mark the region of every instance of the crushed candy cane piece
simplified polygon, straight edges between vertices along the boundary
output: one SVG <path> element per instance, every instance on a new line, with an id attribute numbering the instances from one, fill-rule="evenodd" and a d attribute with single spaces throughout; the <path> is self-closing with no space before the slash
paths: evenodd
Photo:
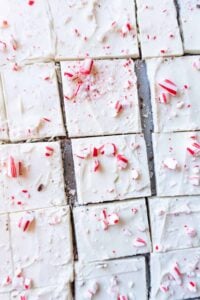
<path id="1" fill-rule="evenodd" d="M 122 295 L 118 295 L 118 296 L 117 300 L 128 300 L 128 296 Z"/>
<path id="2" fill-rule="evenodd" d="M 94 169 L 93 167 L 94 172 L 98 171 L 100 168 L 100 163 L 98 159 L 95 159 L 94 162 Z"/>
<path id="3" fill-rule="evenodd" d="M 45 149 L 46 149 L 45 156 L 48 157 L 52 156 L 54 152 L 54 149 L 52 147 L 46 146 Z"/>
<path id="4" fill-rule="evenodd" d="M 178 163 L 176 159 L 172 158 L 166 158 L 163 162 L 165 167 L 166 167 L 171 170 L 176 170 L 178 166 Z"/>
<path id="5" fill-rule="evenodd" d="M 119 115 L 119 113 L 123 110 L 123 106 L 120 101 L 117 101 L 115 104 L 115 108 L 114 106 L 115 110 L 115 116 Z"/>
<path id="6" fill-rule="evenodd" d="M 94 147 L 93 147 L 92 151 L 92 155 L 93 157 L 97 157 L 98 155 L 98 148 Z"/>
<path id="7" fill-rule="evenodd" d="M 108 224 L 110 225 L 114 225 L 118 224 L 120 219 L 119 218 L 118 214 L 114 213 L 113 213 L 109 215 L 108 218 Z"/>
<path id="8" fill-rule="evenodd" d="M 117 163 L 119 168 L 122 169 L 126 169 L 128 165 L 128 160 L 124 155 L 118 154 L 117 157 Z"/>
<path id="9" fill-rule="evenodd" d="M 194 293 L 198 292 L 197 291 L 197 286 L 196 282 L 192 281 L 189 281 L 191 282 L 188 282 L 187 287 L 189 290 L 190 291 Z"/>
<path id="10" fill-rule="evenodd" d="M 11 40 L 10 40 L 13 50 L 15 50 L 15 52 L 18 48 L 18 44 L 15 38 L 14 40 L 14 37 L 11 37 Z"/>
<path id="11" fill-rule="evenodd" d="M 193 138 L 191 142 L 190 140 L 189 146 L 188 144 L 187 150 L 190 154 L 194 156 L 196 155 L 196 156 L 200 154 L 200 143 L 196 141 L 194 143 Z"/>
<path id="12" fill-rule="evenodd" d="M 179 267 L 177 263 L 173 264 L 173 265 L 171 269 L 171 272 L 170 272 L 173 277 L 177 282 L 179 284 L 181 284 L 182 280 L 181 279 L 182 275 Z"/>
<path id="13" fill-rule="evenodd" d="M 163 293 L 167 293 L 169 291 L 169 287 L 166 285 L 162 284 L 161 286 L 160 284 L 160 289 Z"/>
<path id="14" fill-rule="evenodd" d="M 165 90 L 170 94 L 174 96 L 178 95 L 177 94 L 177 87 L 175 83 L 170 80 L 166 79 L 165 80 L 159 83 L 158 83 L 160 87 L 161 87 Z"/>
<path id="15" fill-rule="evenodd" d="M 20 174 L 20 166 L 19 162 L 16 162 L 14 158 L 11 156 L 10 156 L 7 162 L 7 175 L 12 178 L 17 178 Z"/>
<path id="16" fill-rule="evenodd" d="M 31 224 L 34 220 L 35 218 L 33 213 L 31 212 L 26 212 L 23 217 L 20 218 L 18 225 L 19 228 L 23 230 L 21 231 L 25 231 L 24 232 L 28 230 Z"/>
<path id="17" fill-rule="evenodd" d="M 88 158 L 90 155 L 90 149 L 88 148 L 85 148 L 81 149 L 74 155 L 79 158 L 84 159 Z"/>
<path id="18" fill-rule="evenodd" d="M 31 279 L 27 278 L 25 278 L 24 281 L 24 288 L 26 289 L 30 289 L 31 287 Z"/>
<path id="19" fill-rule="evenodd" d="M 169 102 L 169 98 L 168 94 L 164 93 L 162 93 L 160 94 L 158 99 L 160 103 L 167 104 Z"/>
<path id="20" fill-rule="evenodd" d="M 199 71 L 200 69 L 200 59 L 196 61 L 194 61 L 193 66 L 195 69 Z"/>
<path id="21" fill-rule="evenodd" d="M 97 293 L 99 289 L 99 285 L 96 281 L 92 281 L 94 282 L 91 282 L 88 289 L 85 294 L 85 298 L 88 299 L 93 299 L 93 298 Z"/>
<path id="22" fill-rule="evenodd" d="M 6 286 L 11 284 L 12 282 L 12 280 L 10 276 L 9 275 L 5 277 L 2 281 L 2 286 Z"/>
<path id="23" fill-rule="evenodd" d="M 89 75 L 91 73 L 94 61 L 90 58 L 86 58 L 83 62 L 82 66 L 81 64 L 80 73 L 83 75 Z"/>
<path id="24" fill-rule="evenodd" d="M 99 152 L 103 155 L 110 156 L 115 156 L 117 152 L 117 148 L 115 144 L 111 143 L 107 143 L 105 144 L 99 148 Z"/>
<path id="25" fill-rule="evenodd" d="M 143 239 L 139 237 L 138 237 L 134 239 L 133 244 L 135 247 L 142 247 L 146 246 L 146 241 Z"/>
<path id="26" fill-rule="evenodd" d="M 133 168 L 131 175 L 132 173 L 132 178 L 135 180 L 139 179 L 140 175 L 138 171 L 134 169 Z"/>
<path id="27" fill-rule="evenodd" d="M 190 227 L 189 228 L 186 224 L 184 227 L 187 235 L 189 235 L 191 237 L 195 237 L 197 234 L 196 230 L 194 228 Z"/>

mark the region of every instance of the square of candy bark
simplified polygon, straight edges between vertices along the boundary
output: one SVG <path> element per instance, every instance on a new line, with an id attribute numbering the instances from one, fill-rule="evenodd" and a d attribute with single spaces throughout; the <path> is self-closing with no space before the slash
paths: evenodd
<path id="1" fill-rule="evenodd" d="M 11 289 L 11 279 L 13 274 L 12 257 L 12 253 L 10 241 L 10 236 L 9 229 L 10 231 L 9 222 L 9 218 L 8 214 L 1 214 L 0 217 L 0 234 L 1 238 L 0 247 L 0 254 L 1 252 L 0 259 L 0 299 L 2 299 L 1 293 L 3 293 Z"/>
<path id="2" fill-rule="evenodd" d="M 3 93 L 1 78 L 0 76 L 0 140 L 8 140 L 8 132 L 7 121 L 5 109 Z"/>
<path id="3" fill-rule="evenodd" d="M 140 41 L 141 45 L 142 57 L 146 57 L 172 56 L 183 55 L 183 48 L 179 29 L 177 19 L 177 14 L 175 6 L 173 0 L 153 0 L 136 0 L 137 6 L 137 10 L 139 30 Z"/>
<path id="4" fill-rule="evenodd" d="M 78 203 L 81 204 L 108 201 L 117 199 L 120 200 L 147 196 L 151 194 L 150 187 L 150 183 L 148 166 L 145 141 L 142 134 L 133 134 L 129 135 L 99 137 L 76 139 L 72 139 L 72 146 L 74 162 L 76 183 L 77 189 Z"/>
<path id="5" fill-rule="evenodd" d="M 146 253 L 151 251 L 151 246 L 145 201 L 144 198 L 140 200 L 136 200 L 106 204 L 83 206 L 74 208 L 74 221 L 79 260 L 87 261 L 91 261 L 109 259 L 128 256 L 136 254 Z"/>
<path id="6" fill-rule="evenodd" d="M 116 299 L 124 300 L 129 299 L 134 299 L 147 300 L 146 273 L 145 260 L 143 256 L 138 258 L 134 258 L 100 262 L 89 263 L 77 262 L 75 265 L 75 273 L 76 277 L 75 284 L 75 290 L 76 300 L 89 299 L 95 298 L 95 300 Z"/>
<path id="7" fill-rule="evenodd" d="M 22 282 L 27 278 L 31 280 L 30 286 L 35 288 L 51 286 L 55 285 L 66 284 L 73 279 L 73 251 L 70 218 L 70 212 L 69 207 L 64 207 L 50 208 L 24 212 L 12 213 L 10 216 L 11 236 L 13 257 L 13 263 L 15 272 L 15 276 L 22 278 Z M 18 288 L 22 288 L 25 286 L 17 280 L 16 284 Z M 20 274 L 17 274 L 17 270 L 20 270 Z"/>
<path id="8" fill-rule="evenodd" d="M 59 1 L 59 5 L 53 0 L 48 0 L 51 10 L 56 40 L 56 60 L 83 58 L 88 55 L 94 57 L 100 58 L 107 57 L 138 57 L 139 55 L 137 36 L 137 32 L 134 1 L 128 0 L 124 1 L 120 0 L 115 1 L 114 6 L 111 0 L 102 0 L 78 1 L 74 0 L 70 1 L 65 0 Z"/>
<path id="9" fill-rule="evenodd" d="M 199 290 L 200 282 L 200 247 L 195 249 L 188 249 L 175 251 L 171 251 L 166 253 L 152 253 L 150 266 L 151 272 L 151 300 L 162 300 L 171 299 L 175 300 L 197 298 L 196 297 L 200 296 L 200 288 Z"/>
<path id="10" fill-rule="evenodd" d="M 47 142 L 43 143 L 32 143 L 16 144 L 0 145 L 0 155 L 1 159 L 0 166 L 0 193 L 1 197 L 0 206 L 0 212 L 10 211 L 25 210 L 61 205 L 66 204 L 66 198 L 64 184 L 63 169 L 60 142 Z"/>
<path id="11" fill-rule="evenodd" d="M 199 31 L 196 26 L 199 26 L 200 20 L 200 4 L 198 0 L 190 0 L 184 1 L 178 0 L 180 10 L 179 19 L 180 17 L 180 22 L 183 38 L 184 51 L 185 53 L 189 53 L 200 54 L 200 40 Z"/>
<path id="12" fill-rule="evenodd" d="M 137 80 L 134 69 L 134 64 L 131 59 L 107 60 L 101 60 L 95 61 L 91 59 L 87 59 L 83 61 L 77 61 L 61 62 L 61 67 L 66 119 L 69 136 L 75 137 L 86 136 L 91 136 L 107 134 L 116 134 L 141 132 L 141 127 L 137 88 Z"/>
<path id="13" fill-rule="evenodd" d="M 32 139 L 38 139 L 57 136 L 65 136 L 65 132 L 62 115 L 57 81 L 55 67 L 54 63 L 36 63 L 38 64 L 27 65 L 20 67 L 18 65 L 17 70 L 13 69 L 12 65 L 8 65 L 1 70 L 6 109 L 8 121 L 9 133 L 11 141 L 27 140 Z"/>
<path id="14" fill-rule="evenodd" d="M 0 34 L 1 38 L 0 47 L 0 65 L 7 64 L 8 61 L 17 61 L 19 62 L 24 61 L 29 62 L 42 61 L 46 61 L 54 57 L 55 50 L 51 19 L 49 15 L 49 10 L 46 1 L 40 0 L 31 0 L 33 1 L 25 0 L 20 1 L 18 0 L 0 0 Z"/>
<path id="15" fill-rule="evenodd" d="M 154 157 L 156 178 L 157 196 L 167 196 L 190 195 L 196 195 L 200 194 L 200 132 L 177 132 L 173 133 L 153 134 L 153 139 Z"/>
<path id="16" fill-rule="evenodd" d="M 187 197 L 169 198 L 150 198 L 149 201 L 150 215 L 151 229 L 151 233 L 153 244 L 153 250 L 156 252 L 164 252 L 181 249 L 188 248 L 200 247 L 200 227 L 199 223 L 200 211 L 200 196 L 185 196 Z"/>
<path id="17" fill-rule="evenodd" d="M 151 59 L 146 61 L 148 75 L 151 91 L 151 100 L 153 112 L 154 126 L 154 132 L 166 132 L 181 131 L 196 130 L 200 129 L 200 120 L 199 116 L 200 112 L 199 99 L 199 87 L 198 83 L 200 80 L 200 56 L 185 56 L 187 57 L 171 58 L 167 58 Z"/>
<path id="18" fill-rule="evenodd" d="M 11 294 L 11 300 L 15 300 L 22 299 L 24 298 L 19 298 L 25 296 L 26 298 L 23 299 L 33 300 L 51 300 L 49 299 L 56 300 L 72 300 L 71 290 L 69 284 L 65 285 L 59 284 L 59 286 L 53 286 L 41 288 L 32 288 L 28 290 L 24 291 L 13 291 Z"/>

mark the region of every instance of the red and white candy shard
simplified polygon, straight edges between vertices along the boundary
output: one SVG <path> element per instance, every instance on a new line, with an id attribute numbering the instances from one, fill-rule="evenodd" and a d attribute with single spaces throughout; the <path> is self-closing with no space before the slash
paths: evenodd
<path id="1" fill-rule="evenodd" d="M 134 239 L 133 244 L 135 247 L 143 247 L 147 245 L 145 240 L 139 237 L 138 237 Z"/>
<path id="2" fill-rule="evenodd" d="M 193 228 L 192 227 L 188 227 L 187 225 L 184 226 L 186 234 L 191 237 L 195 237 L 197 235 L 197 231 Z"/>
<path id="3" fill-rule="evenodd" d="M 187 150 L 190 154 L 194 156 L 198 156 L 200 153 L 200 143 L 197 141 L 195 141 L 191 140 L 187 148 Z"/>
<path id="4" fill-rule="evenodd" d="M 200 176 L 195 175 L 197 176 L 190 176 L 189 179 L 192 185 L 195 186 L 199 186 L 200 184 Z"/>
<path id="5" fill-rule="evenodd" d="M 171 270 L 170 274 L 171 272 L 171 274 L 178 284 L 181 284 L 182 280 L 182 275 L 179 267 L 177 263 L 176 263 L 172 266 Z"/>
<path id="6" fill-rule="evenodd" d="M 133 171 L 132 169 L 132 173 L 130 174 L 132 174 L 132 178 L 135 180 L 139 179 L 140 175 L 138 171 L 134 169 Z"/>
<path id="7" fill-rule="evenodd" d="M 10 156 L 7 162 L 7 175 L 12 178 L 17 178 L 20 174 L 20 163 L 15 160 L 12 156 Z"/>
<path id="8" fill-rule="evenodd" d="M 95 172 L 99 170 L 100 168 L 100 163 L 98 159 L 96 159 L 94 160 L 94 164 L 93 171 Z"/>
<path id="9" fill-rule="evenodd" d="M 79 150 L 78 150 L 75 155 L 79 158 L 84 159 L 89 158 L 90 154 L 90 149 L 88 148 L 83 148 Z"/>
<path id="10" fill-rule="evenodd" d="M 103 155 L 110 156 L 115 156 L 117 152 L 117 148 L 115 144 L 113 143 L 107 143 L 103 145 L 99 148 L 99 152 Z"/>
<path id="11" fill-rule="evenodd" d="M 108 224 L 111 225 L 115 225 L 119 223 L 119 218 L 118 214 L 114 213 L 113 213 L 109 215 L 107 219 L 108 220 Z"/>
<path id="12" fill-rule="evenodd" d="M 112 213 L 108 215 L 106 209 L 103 209 L 100 214 L 100 218 L 102 227 L 104 230 L 107 230 L 110 225 L 114 225 L 118 224 L 120 219 L 119 220 L 119 215 L 115 213 Z"/>
<path id="13" fill-rule="evenodd" d="M 169 286 L 165 284 L 166 285 L 162 284 L 160 286 L 160 290 L 164 293 L 170 292 L 169 291 Z"/>
<path id="14" fill-rule="evenodd" d="M 193 293 L 196 293 L 197 291 L 197 286 L 196 282 L 192 281 L 189 281 L 187 285 L 188 290 Z"/>
<path id="15" fill-rule="evenodd" d="M 94 297 L 97 293 L 99 289 L 99 284 L 95 281 L 94 281 L 90 283 L 88 288 L 85 294 L 85 299 L 93 299 Z"/>
<path id="16" fill-rule="evenodd" d="M 176 170 L 178 167 L 178 163 L 176 159 L 172 158 L 168 157 L 170 158 L 166 158 L 163 162 L 164 166 L 171 170 Z"/>
<path id="17" fill-rule="evenodd" d="M 117 157 L 117 163 L 119 168 L 122 169 L 126 169 L 128 165 L 128 160 L 124 155 L 118 154 Z"/>
<path id="18" fill-rule="evenodd" d="M 176 96 L 177 94 L 177 89 L 178 91 L 176 84 L 170 80 L 166 79 L 162 81 L 163 82 L 158 83 L 160 87 L 164 89 L 166 91 L 171 95 Z"/>
<path id="19" fill-rule="evenodd" d="M 9 275 L 5 277 L 2 281 L 2 286 L 6 286 L 11 284 L 12 282 L 12 280 L 10 276 Z"/>
<path id="20" fill-rule="evenodd" d="M 94 61 L 90 58 L 86 58 L 83 62 L 83 63 L 80 69 L 80 73 L 83 75 L 89 75 L 91 73 Z"/>
<path id="21" fill-rule="evenodd" d="M 114 116 L 120 115 L 118 114 L 123 110 L 123 106 L 121 102 L 119 101 L 118 100 L 115 104 L 115 105 L 114 109 L 115 107 L 115 112 Z"/>
<path id="22" fill-rule="evenodd" d="M 123 295 L 119 295 L 117 299 L 118 300 L 128 300 L 128 296 Z"/>
<path id="23" fill-rule="evenodd" d="M 159 101 L 160 103 L 167 104 L 169 100 L 169 97 L 167 93 L 161 93 L 159 97 Z"/>
<path id="24" fill-rule="evenodd" d="M 53 155 L 54 151 L 55 150 L 51 147 L 47 146 L 44 148 L 46 149 L 45 156 L 49 157 Z"/>
<path id="25" fill-rule="evenodd" d="M 25 231 L 24 232 L 28 230 L 31 224 L 34 220 L 35 218 L 34 213 L 30 212 L 26 212 L 20 219 L 18 225 L 19 228 L 23 230 L 21 231 Z"/>
<path id="26" fill-rule="evenodd" d="M 31 287 L 31 279 L 27 278 L 25 278 L 24 281 L 24 288 L 26 289 L 30 289 Z"/>

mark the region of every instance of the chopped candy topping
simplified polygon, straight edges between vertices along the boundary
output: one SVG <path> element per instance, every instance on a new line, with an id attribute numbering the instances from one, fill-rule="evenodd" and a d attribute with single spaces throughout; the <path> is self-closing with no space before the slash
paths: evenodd
<path id="1" fill-rule="evenodd" d="M 179 267 L 177 263 L 175 263 L 172 267 L 171 274 L 175 280 L 176 280 L 178 284 L 181 284 L 182 279 L 181 281 L 181 279 L 182 275 L 180 271 Z"/>
<path id="2" fill-rule="evenodd" d="M 160 103 L 167 104 L 168 102 L 168 94 L 164 93 L 161 93 L 159 97 L 160 98 L 158 98 Z"/>
<path id="3" fill-rule="evenodd" d="M 97 157 L 98 155 L 98 149 L 95 147 L 93 147 L 92 154 L 93 157 Z"/>
<path id="4" fill-rule="evenodd" d="M 12 282 L 12 280 L 10 276 L 6 276 L 2 281 L 2 285 L 5 286 L 10 285 Z"/>
<path id="5" fill-rule="evenodd" d="M 117 148 L 115 144 L 111 143 L 107 143 L 105 144 L 99 148 L 100 153 L 107 156 L 115 156 L 117 151 Z"/>
<path id="6" fill-rule="evenodd" d="M 27 3 L 31 6 L 34 5 L 35 1 L 33 0 L 31 0 Z"/>
<path id="7" fill-rule="evenodd" d="M 45 149 L 46 149 L 45 156 L 47 156 L 48 157 L 53 155 L 54 149 L 52 147 L 46 146 Z"/>
<path id="8" fill-rule="evenodd" d="M 90 149 L 88 148 L 82 148 L 84 149 L 80 149 L 78 153 L 75 154 L 78 158 L 85 159 L 89 157 L 90 155 Z"/>
<path id="9" fill-rule="evenodd" d="M 166 158 L 163 163 L 164 163 L 164 166 L 171 170 L 176 170 L 178 166 L 178 163 L 176 159 L 172 158 Z"/>
<path id="10" fill-rule="evenodd" d="M 122 35 L 124 36 L 129 32 L 131 31 L 132 27 L 130 23 L 126 23 L 122 28 Z"/>
<path id="11" fill-rule="evenodd" d="M 190 237 L 194 237 L 198 234 L 197 233 L 195 229 L 187 226 L 188 225 L 183 226 L 185 227 L 185 230 L 188 236 L 189 235 Z"/>
<path id="12" fill-rule="evenodd" d="M 115 105 L 115 116 L 116 116 L 123 110 L 123 106 L 120 101 L 117 101 Z"/>
<path id="13" fill-rule="evenodd" d="M 105 230 L 107 230 L 109 226 L 115 225 L 118 224 L 120 219 L 119 218 L 118 214 L 114 213 L 107 215 L 107 213 L 106 209 L 103 209 L 100 214 L 100 219 L 102 227 Z"/>
<path id="14" fill-rule="evenodd" d="M 24 283 L 24 288 L 26 289 L 30 289 L 31 285 L 31 279 L 27 278 L 25 278 Z"/>
<path id="15" fill-rule="evenodd" d="M 7 20 L 3 20 L 2 22 L 2 26 L 0 27 L 4 28 L 7 28 L 9 25 Z"/>
<path id="16" fill-rule="evenodd" d="M 196 282 L 192 281 L 188 282 L 188 285 L 187 286 L 190 291 L 196 293 L 197 289 L 197 285 Z"/>
<path id="17" fill-rule="evenodd" d="M 200 60 L 198 60 L 194 62 L 193 65 L 194 68 L 199 71 L 200 69 Z"/>
<path id="18" fill-rule="evenodd" d="M 142 247 L 146 246 L 146 241 L 139 237 L 137 238 L 133 241 L 133 245 L 136 247 Z"/>
<path id="19" fill-rule="evenodd" d="M 174 96 L 176 96 L 177 92 L 177 88 L 176 84 L 171 81 L 171 80 L 166 79 L 162 82 L 158 83 L 159 85 L 160 86 L 170 94 Z"/>
<path id="20" fill-rule="evenodd" d="M 187 150 L 191 155 L 196 156 L 194 155 L 199 155 L 200 153 L 200 143 L 198 142 L 190 141 L 188 148 L 187 146 Z"/>
<path id="21" fill-rule="evenodd" d="M 117 159 L 118 167 L 121 169 L 126 169 L 128 165 L 128 159 L 124 156 L 120 154 L 117 155 Z"/>
<path id="22" fill-rule="evenodd" d="M 16 163 L 14 158 L 11 155 L 9 159 L 8 158 L 7 167 L 7 175 L 12 178 L 15 178 L 19 176 L 21 174 L 19 174 L 20 172 L 19 167 L 19 163 L 20 162 Z"/>
<path id="23" fill-rule="evenodd" d="M 165 293 L 167 293 L 169 291 L 169 287 L 165 285 L 162 284 L 160 287 L 160 290 Z"/>
<path id="24" fill-rule="evenodd" d="M 94 61 L 90 58 L 86 58 L 83 63 L 80 69 L 80 73 L 83 75 L 89 75 L 91 73 Z"/>
<path id="25" fill-rule="evenodd" d="M 5 50 L 6 52 L 7 47 L 6 43 L 2 41 L 0 41 L 0 50 L 4 52 Z"/>
<path id="26" fill-rule="evenodd" d="M 20 300 L 28 300 L 27 296 L 23 293 L 23 295 L 20 295 Z"/>
<path id="27" fill-rule="evenodd" d="M 85 294 L 85 298 L 88 299 L 92 299 L 93 297 L 94 296 L 95 296 L 99 289 L 99 284 L 95 281 L 91 283 L 90 283 L 89 287 Z"/>
<path id="28" fill-rule="evenodd" d="M 16 62 L 13 66 L 13 71 L 19 71 L 21 68 Z"/>
<path id="29" fill-rule="evenodd" d="M 21 217 L 20 221 L 19 219 L 18 227 L 24 231 L 24 232 L 27 231 L 31 224 L 34 220 L 35 218 L 33 213 L 31 212 L 26 212 L 23 217 Z"/>
<path id="30" fill-rule="evenodd" d="M 139 179 L 140 175 L 138 171 L 134 169 L 133 171 L 132 169 L 132 178 L 135 180 Z"/>
<path id="31" fill-rule="evenodd" d="M 117 299 L 118 300 L 128 300 L 128 297 L 124 295 L 119 295 Z"/>
<path id="32" fill-rule="evenodd" d="M 94 170 L 93 168 L 94 172 L 95 172 L 99 170 L 100 168 L 100 163 L 98 159 L 95 159 L 94 162 Z"/>
<path id="33" fill-rule="evenodd" d="M 18 47 L 18 44 L 16 40 L 12 37 L 10 43 L 11 41 L 11 43 L 13 50 L 15 50 L 16 51 Z"/>
<path id="34" fill-rule="evenodd" d="M 116 213 L 112 213 L 112 214 L 108 216 L 108 224 L 111 225 L 115 225 L 119 223 L 119 217 Z"/>

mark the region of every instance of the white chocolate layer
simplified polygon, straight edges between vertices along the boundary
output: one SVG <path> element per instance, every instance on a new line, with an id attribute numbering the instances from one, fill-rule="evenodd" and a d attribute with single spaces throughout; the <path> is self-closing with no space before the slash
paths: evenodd
<path id="1" fill-rule="evenodd" d="M 136 0 L 137 6 L 137 10 L 140 38 L 142 57 L 146 58 L 148 57 L 171 56 L 183 55 L 183 49 L 177 19 L 176 11 L 175 6 L 173 0 L 153 0 Z"/>
<path id="2" fill-rule="evenodd" d="M 150 252 L 151 246 L 145 201 L 144 199 L 140 200 L 137 200 L 107 204 L 96 205 L 92 205 L 81 207 L 76 207 L 73 212 L 74 216 L 75 229 L 79 260 L 86 261 L 91 261 L 115 258 Z M 119 223 L 113 224 L 115 220 Z M 102 216 L 104 212 L 107 216 Z"/>
<path id="3" fill-rule="evenodd" d="M 151 91 L 151 100 L 153 112 L 154 128 L 154 132 L 164 132 L 181 131 L 196 130 L 200 129 L 200 120 L 199 116 L 200 112 L 199 99 L 200 64 L 200 56 L 185 56 L 187 57 L 174 58 L 156 59 L 146 60 L 147 68 Z M 166 79 L 170 80 L 177 85 L 177 93 L 175 96 L 171 95 L 158 84 L 162 83 Z M 167 98 L 167 103 L 161 103 L 159 98 L 163 92 Z M 199 63 L 199 69 L 197 68 Z"/>
<path id="4" fill-rule="evenodd" d="M 69 136 L 74 137 L 110 134 L 116 134 L 141 132 L 141 127 L 137 87 L 137 80 L 134 69 L 134 64 L 132 60 L 101 60 L 97 61 L 94 61 L 91 74 L 87 75 L 78 75 L 79 79 L 73 80 L 68 77 L 66 73 L 74 74 L 79 73 L 83 62 L 82 61 L 70 62 L 61 62 L 61 67 L 66 119 Z M 67 97 L 71 97 L 77 89 L 80 79 L 82 83 L 77 95 L 71 99 L 67 99 Z M 118 101 L 122 105 L 122 109 L 118 113 L 115 107 Z"/>
<path id="5" fill-rule="evenodd" d="M 51 20 L 48 7 L 46 1 L 40 0 L 29 1 L 27 0 L 18 1 L 14 0 L 0 0 L 0 34 L 2 42 L 0 46 L 0 65 L 6 64 L 9 61 L 25 62 L 46 61 L 54 57 L 54 41 Z M 7 26 L 3 25 L 6 20 Z M 29 6 L 29 2 L 34 3 Z"/>
<path id="6" fill-rule="evenodd" d="M 83 58 L 88 55 L 92 57 L 102 58 L 103 57 L 138 57 L 139 55 L 137 37 L 137 33 L 134 2 L 130 0 L 116 0 L 114 6 L 111 0 L 91 0 L 81 1 L 71 0 L 70 2 L 65 0 L 60 0 L 59 5 L 53 0 L 48 0 L 50 6 L 53 19 L 53 24 L 55 32 L 56 44 L 56 60 Z"/>
<path id="7" fill-rule="evenodd" d="M 47 287 L 43 288 L 31 289 L 28 291 L 20 292 L 16 291 L 12 293 L 11 294 L 11 299 L 9 297 L 9 300 L 16 300 L 20 299 L 19 297 L 23 295 L 25 295 L 26 296 L 28 300 L 72 300 L 71 290 L 69 285 L 64 285 L 66 286 L 58 285 L 60 286 L 55 286 Z"/>
<path id="8" fill-rule="evenodd" d="M 66 204 L 66 198 L 64 186 L 62 159 L 60 144 L 59 142 L 50 142 L 46 143 L 30 143 L 1 145 L 0 148 L 0 171 L 0 194 L 1 198 L 0 205 L 0 212 L 11 212 L 21 210 L 27 210 Z M 16 165 L 20 162 L 22 163 L 22 174 L 14 178 L 10 177 L 8 171 L 8 162 L 11 156 L 12 157 Z M 46 156 L 46 153 L 49 153 L 46 147 L 49 147 L 53 149 L 51 156 Z"/>
<path id="9" fill-rule="evenodd" d="M 147 298 L 146 278 L 145 269 L 145 260 L 143 256 L 139 258 L 135 258 L 119 260 L 100 262 L 85 264 L 80 262 L 76 263 L 75 267 L 76 277 L 75 288 L 76 300 L 89 299 L 90 291 L 93 291 L 95 300 L 116 299 L 120 296 L 127 296 L 123 299 L 135 299 L 146 300 Z"/>
<path id="10" fill-rule="evenodd" d="M 78 201 L 79 204 L 92 203 L 112 200 L 117 199 L 119 200 L 146 196 L 150 195 L 150 183 L 145 141 L 142 134 L 113 136 L 90 138 L 72 139 L 72 146 L 74 162 L 77 189 Z M 96 158 L 91 155 L 93 148 L 100 149 L 103 145 L 112 149 L 112 146 L 116 147 L 116 154 L 99 154 Z M 120 169 L 119 163 L 117 157 L 118 154 L 124 155 L 128 162 L 124 169 Z M 95 162 L 99 163 L 99 167 L 95 172 Z M 84 156 L 86 158 L 80 158 Z"/>
<path id="11" fill-rule="evenodd" d="M 198 147 L 200 139 L 200 132 L 178 132 L 174 133 L 153 134 L 153 138 L 154 156 L 156 179 L 157 193 L 158 196 L 167 196 L 190 195 L 196 195 L 200 194 L 200 158 L 199 153 L 192 155 L 186 148 L 193 149 L 193 144 L 196 143 Z M 197 149 L 195 147 L 195 152 Z"/>
<path id="12" fill-rule="evenodd" d="M 2 300 L 10 300 L 10 294 L 8 293 L 3 293 L 1 294 L 0 292 L 0 296 Z"/>
<path id="13" fill-rule="evenodd" d="M 8 140 L 8 130 L 6 116 L 4 101 L 3 94 L 3 92 L 1 78 L 0 76 L 0 140 Z"/>
<path id="14" fill-rule="evenodd" d="M 200 288 L 199 290 L 200 282 L 200 248 L 195 248 L 197 249 L 192 249 L 173 251 L 166 253 L 155 253 L 151 254 L 151 300 L 166 300 L 171 299 L 176 300 L 194 298 L 200 296 Z"/>
<path id="15" fill-rule="evenodd" d="M 10 242 L 10 236 L 9 229 L 10 231 L 9 222 L 9 218 L 7 214 L 1 214 L 0 217 L 0 237 L 1 235 L 0 244 L 0 254 L 1 252 L 0 259 L 0 299 L 2 299 L 1 293 L 10 290 L 11 287 L 10 284 L 5 284 L 5 283 L 7 276 L 11 277 L 13 274 L 12 258 L 12 254 Z"/>
<path id="16" fill-rule="evenodd" d="M 200 37 L 198 28 L 200 21 L 200 4 L 198 0 L 183 0 L 185 1 L 178 0 L 178 1 L 180 8 L 180 20 L 183 37 L 184 51 L 186 53 L 191 53 L 200 54 Z"/>
<path id="17" fill-rule="evenodd" d="M 66 136 L 61 111 L 59 93 L 57 83 L 55 67 L 54 63 L 40 63 L 38 64 L 29 65 L 21 67 L 18 71 L 13 70 L 12 65 L 9 65 L 2 70 L 2 78 L 8 122 L 9 130 L 9 134 L 11 141 L 16 141 L 34 139 L 38 139 L 57 136 Z"/>
<path id="18" fill-rule="evenodd" d="M 188 197 L 168 198 L 150 198 L 149 201 L 150 212 L 151 230 L 153 244 L 153 248 L 155 252 L 165 252 L 167 251 L 188 248 L 200 247 L 200 226 L 199 222 L 200 212 L 200 196 L 186 196 Z"/>
<path id="19" fill-rule="evenodd" d="M 18 227 L 19 220 L 24 216 L 24 212 L 10 214 L 12 247 L 14 270 L 21 269 L 25 278 L 29 278 L 32 280 L 32 284 L 35 288 L 51 286 L 55 285 L 62 286 L 73 279 L 73 250 L 71 233 L 70 214 L 69 207 L 65 207 L 41 209 L 33 211 L 35 218 L 34 220 L 28 228 L 28 230 L 24 231 Z"/>

